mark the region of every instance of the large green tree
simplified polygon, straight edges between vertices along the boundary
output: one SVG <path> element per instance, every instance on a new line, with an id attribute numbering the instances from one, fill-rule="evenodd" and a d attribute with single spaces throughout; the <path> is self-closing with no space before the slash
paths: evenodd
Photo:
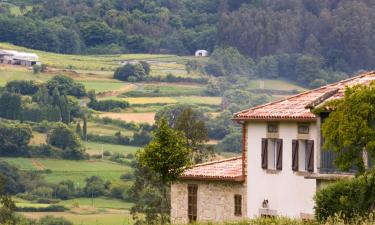
<path id="1" fill-rule="evenodd" d="M 175 130 L 169 126 L 167 120 L 163 118 L 157 122 L 156 127 L 153 133 L 153 139 L 144 149 L 137 152 L 137 159 L 140 165 L 146 168 L 155 174 L 156 176 L 165 187 L 162 189 L 159 211 L 157 220 L 162 224 L 166 224 L 168 219 L 168 215 L 165 210 L 169 204 L 167 201 L 168 195 L 166 187 L 170 185 L 171 182 L 176 181 L 183 172 L 190 164 L 190 150 L 187 144 L 187 140 L 183 133 Z"/>
<path id="2" fill-rule="evenodd" d="M 360 85 L 345 89 L 344 98 L 332 101 L 323 106 L 323 108 L 318 109 L 317 112 L 327 109 L 333 110 L 324 122 L 322 126 L 322 130 L 325 142 L 323 147 L 328 150 L 331 150 L 337 153 L 336 165 L 343 170 L 347 170 L 354 166 L 355 166 L 361 174 L 365 171 L 367 162 L 364 162 L 364 154 L 368 153 L 368 155 L 373 161 L 375 158 L 375 84 L 374 82 L 369 85 Z"/>

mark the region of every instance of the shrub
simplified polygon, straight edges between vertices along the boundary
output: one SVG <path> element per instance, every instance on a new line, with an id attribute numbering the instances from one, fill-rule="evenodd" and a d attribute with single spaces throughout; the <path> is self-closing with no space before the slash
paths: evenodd
<path id="1" fill-rule="evenodd" d="M 38 85 L 33 81 L 31 80 L 15 80 L 7 82 L 7 83 L 5 87 L 6 90 L 10 92 L 14 92 L 19 93 L 23 95 L 32 95 L 36 93 L 39 89 Z"/>
<path id="2" fill-rule="evenodd" d="M 316 193 L 315 199 L 316 207 L 315 206 L 316 218 L 319 221 L 324 221 L 331 217 L 333 217 L 338 214 L 341 214 L 343 218 L 352 218 L 356 216 L 367 216 L 373 208 L 373 205 L 375 201 L 375 174 L 374 170 L 362 176 L 349 180 L 340 181 L 327 186 Z"/>
<path id="3" fill-rule="evenodd" d="M 146 75 L 148 75 L 149 74 L 145 71 L 148 70 L 149 72 L 149 64 L 147 68 L 147 65 L 143 63 L 139 63 L 133 64 L 128 63 L 121 67 L 117 68 L 114 74 L 114 78 L 117 79 L 124 81 L 141 81 L 144 80 Z"/>
<path id="4" fill-rule="evenodd" d="M 79 98 L 87 95 L 85 88 L 82 84 L 75 81 L 71 78 L 63 75 L 57 75 L 47 82 L 46 85 L 50 93 L 52 93 L 55 88 L 57 88 L 60 94 L 63 95 L 70 95 Z"/>
<path id="5" fill-rule="evenodd" d="M 69 221 L 64 218 L 60 217 L 46 216 L 40 219 L 38 224 L 41 225 L 73 225 L 73 223 Z"/>
<path id="6" fill-rule="evenodd" d="M 92 101 L 91 101 L 88 103 L 88 107 L 98 111 L 109 111 L 113 110 L 117 108 L 124 109 L 128 107 L 129 107 L 129 103 L 126 101 L 115 100 L 109 99 L 111 100 Z"/>

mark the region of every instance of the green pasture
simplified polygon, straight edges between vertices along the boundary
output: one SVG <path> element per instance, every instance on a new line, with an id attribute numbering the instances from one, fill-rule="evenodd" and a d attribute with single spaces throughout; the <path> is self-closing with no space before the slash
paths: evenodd
<path id="1" fill-rule="evenodd" d="M 25 68 L 19 68 L 3 67 L 2 68 L 0 64 L 0 86 L 5 86 L 6 83 L 13 80 L 32 80 L 42 82 L 46 81 L 51 78 L 54 76 L 51 74 L 46 73 L 40 74 L 34 74 L 32 71 Z"/>
<path id="2" fill-rule="evenodd" d="M 192 57 L 183 57 L 174 55 L 154 54 L 130 54 L 108 55 L 73 55 L 61 54 L 53 53 L 30 49 L 14 45 L 7 43 L 0 43 L 0 49 L 6 49 L 31 52 L 38 54 L 41 62 L 47 65 L 52 67 L 65 69 L 67 68 L 75 70 L 94 71 L 112 71 L 119 67 L 123 63 L 130 62 L 136 60 L 145 60 L 150 62 L 157 71 L 158 67 L 159 62 L 167 62 L 179 64 L 185 65 L 183 64 Z M 177 68 L 182 73 L 181 65 Z M 170 73 L 174 71 L 169 70 Z"/>
<path id="3" fill-rule="evenodd" d="M 118 209 L 122 209 L 129 210 L 132 206 L 134 204 L 117 199 L 110 199 L 102 197 L 98 198 L 93 198 L 95 199 L 87 198 L 79 198 L 62 201 L 59 202 L 58 205 L 62 205 L 68 208 L 70 208 L 74 207 L 78 205 L 79 207 L 84 206 L 92 206 L 92 205 L 97 208 Z"/>
<path id="4" fill-rule="evenodd" d="M 261 89 L 280 90 L 286 91 L 290 90 L 305 91 L 306 89 L 299 86 L 290 82 L 283 80 L 268 79 L 260 80 L 262 79 L 259 79 L 255 80 L 251 80 L 249 88 L 254 89 Z"/>
<path id="5" fill-rule="evenodd" d="M 129 146 L 120 145 L 110 144 L 104 144 L 93 142 L 85 142 L 86 152 L 90 154 L 97 154 L 101 153 L 102 149 L 102 146 L 104 151 L 109 151 L 112 153 L 132 154 L 133 154 L 141 147 Z"/>
<path id="6" fill-rule="evenodd" d="M 72 160 L 54 159 L 40 158 L 34 159 L 28 158 L 2 157 L 0 160 L 3 160 L 23 170 L 37 171 L 38 169 L 36 165 L 34 165 L 32 160 L 37 160 L 44 170 L 50 170 L 50 173 L 42 173 L 48 182 L 57 183 L 63 180 L 71 179 L 78 186 L 82 187 L 86 178 L 90 176 L 98 176 L 106 180 L 112 181 L 113 180 L 118 180 L 121 175 L 132 170 L 130 167 L 122 165 L 108 161 L 96 160 Z"/>
<path id="7" fill-rule="evenodd" d="M 130 214 L 126 210 L 125 212 L 121 211 L 122 212 L 104 213 L 79 214 L 67 212 L 41 212 L 25 213 L 21 213 L 29 218 L 38 219 L 45 216 L 49 216 L 62 217 L 70 221 L 75 225 L 130 225 L 134 224 Z"/>
<path id="8" fill-rule="evenodd" d="M 83 84 L 85 86 L 86 90 L 95 90 L 96 94 L 97 93 L 120 90 L 128 88 L 130 85 L 127 83 L 115 80 L 80 80 L 79 82 Z"/>
<path id="9" fill-rule="evenodd" d="M 206 87 L 202 85 L 187 85 L 165 84 L 142 84 L 144 85 L 140 85 L 137 89 L 122 94 L 122 96 L 127 97 L 166 97 L 181 96 L 200 95 L 204 95 L 205 93 Z"/>
<path id="10" fill-rule="evenodd" d="M 116 132 L 120 131 L 122 135 L 130 137 L 133 136 L 134 131 L 130 131 L 122 127 L 117 126 L 113 124 L 105 124 L 97 123 L 90 121 L 88 123 L 88 128 L 87 130 L 89 134 L 102 135 L 107 135 L 105 136 L 111 135 L 115 135 Z"/>

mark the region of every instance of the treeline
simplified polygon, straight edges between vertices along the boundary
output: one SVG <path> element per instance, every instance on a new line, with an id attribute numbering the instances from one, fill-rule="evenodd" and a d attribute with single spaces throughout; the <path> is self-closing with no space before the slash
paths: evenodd
<path id="1" fill-rule="evenodd" d="M 83 112 L 77 99 L 86 95 L 86 91 L 83 85 L 66 76 L 57 75 L 45 83 L 38 84 L 33 81 L 26 81 L 22 80 L 18 81 L 11 81 L 6 84 L 4 91 L 0 93 L 0 117 L 13 120 L 27 121 L 40 122 L 44 120 L 57 122 L 61 121 L 68 124 L 72 121 L 74 117 L 79 118 L 83 118 Z"/>
<path id="2" fill-rule="evenodd" d="M 217 40 L 220 45 L 227 45 L 235 47 L 245 54 L 254 59 L 282 53 L 293 53 L 308 54 L 321 59 L 321 63 L 327 67 L 340 71 L 351 72 L 361 69 L 373 69 L 375 56 L 374 34 L 375 22 L 375 6 L 372 1 L 364 0 L 263 0 L 252 0 L 245 4 L 238 10 L 221 14 L 218 26 Z"/>

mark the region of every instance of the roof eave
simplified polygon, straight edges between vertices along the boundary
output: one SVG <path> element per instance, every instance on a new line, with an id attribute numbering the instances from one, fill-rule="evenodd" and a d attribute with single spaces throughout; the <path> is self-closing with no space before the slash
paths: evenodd
<path id="1" fill-rule="evenodd" d="M 232 118 L 233 121 L 239 122 L 246 121 L 246 122 L 250 121 L 259 122 L 276 121 L 294 122 L 314 122 L 318 119 L 316 117 L 314 118 L 302 118 L 304 117 L 298 118 L 278 118 L 272 117 L 258 118 L 248 117 L 250 118 L 244 117 L 239 117 L 237 118 Z"/>
<path id="2" fill-rule="evenodd" d="M 232 177 L 215 177 L 197 176 L 183 176 L 179 178 L 181 179 L 179 180 L 192 181 L 211 181 L 228 182 L 242 183 L 245 181 L 245 177 L 244 176 Z"/>

